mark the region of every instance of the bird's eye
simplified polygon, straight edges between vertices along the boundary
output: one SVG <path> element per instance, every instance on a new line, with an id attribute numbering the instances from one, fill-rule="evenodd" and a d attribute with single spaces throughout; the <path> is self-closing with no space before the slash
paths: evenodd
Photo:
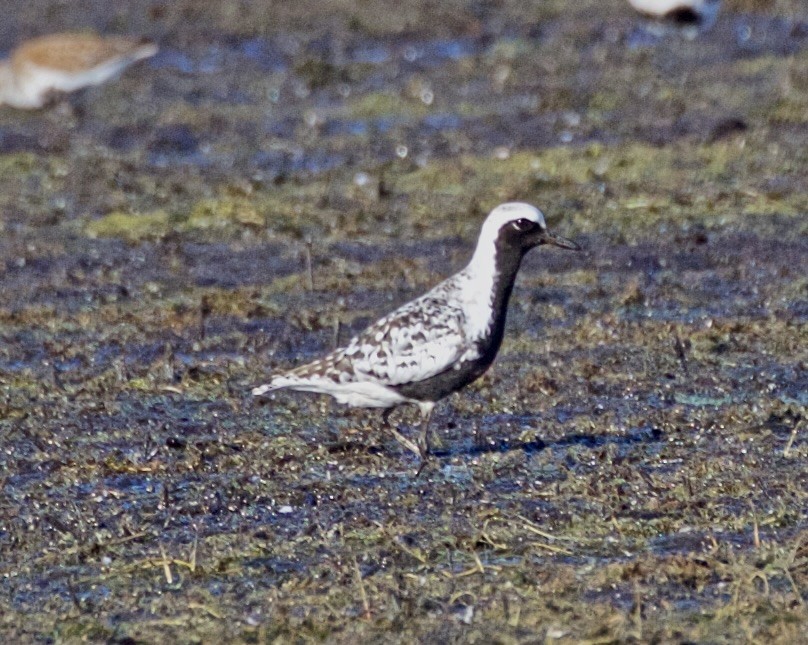
<path id="1" fill-rule="evenodd" d="M 513 221 L 512 224 L 515 229 L 521 232 L 526 231 L 530 229 L 535 226 L 535 222 L 525 218 L 520 218 L 520 219 Z"/>

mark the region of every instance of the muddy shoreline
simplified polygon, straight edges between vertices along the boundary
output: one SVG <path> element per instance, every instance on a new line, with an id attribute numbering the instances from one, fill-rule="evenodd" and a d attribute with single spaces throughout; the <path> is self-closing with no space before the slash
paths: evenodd
<path id="1" fill-rule="evenodd" d="M 0 51 L 37 32 L 84 28 L 157 39 L 162 52 L 110 83 L 33 114 L 0 109 L 0 633 L 13 642 L 551 642 L 801 642 L 808 624 L 808 484 L 806 480 L 808 383 L 808 17 L 801 1 L 728 0 L 715 28 L 693 40 L 652 31 L 624 2 L 544 3 L 346 3 L 83 2 L 78 5 L 10 0 L 0 32 Z M 486 376 L 436 408 L 438 447 L 432 464 L 417 479 L 415 459 L 380 430 L 376 412 L 347 410 L 321 398 L 284 393 L 259 406 L 248 393 L 273 370 L 313 358 L 464 265 L 487 210 L 512 198 L 540 205 L 554 230 L 583 244 L 585 254 L 536 251 L 527 258 L 515 288 L 502 352 Z M 415 432 L 416 415 L 406 409 L 392 416 L 404 433 Z"/>

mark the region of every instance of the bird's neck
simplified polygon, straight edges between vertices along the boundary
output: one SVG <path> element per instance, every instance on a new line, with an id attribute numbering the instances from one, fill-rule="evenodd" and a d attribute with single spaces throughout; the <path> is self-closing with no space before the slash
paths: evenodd
<path id="1" fill-rule="evenodd" d="M 471 261 L 464 271 L 467 277 L 464 287 L 464 298 L 468 319 L 467 332 L 471 339 L 479 341 L 493 340 L 496 350 L 503 336 L 508 303 L 523 255 L 521 250 L 503 246 L 493 240 L 487 244 L 479 244 Z"/>

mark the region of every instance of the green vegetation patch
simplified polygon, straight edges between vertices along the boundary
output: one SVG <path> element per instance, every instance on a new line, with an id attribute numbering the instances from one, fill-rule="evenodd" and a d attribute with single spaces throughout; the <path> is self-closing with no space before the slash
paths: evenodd
<path id="1" fill-rule="evenodd" d="M 95 237 L 111 237 L 118 238 L 133 242 L 137 241 L 162 238 L 172 230 L 172 219 L 167 212 L 160 210 L 149 213 L 135 213 L 113 212 L 99 219 L 91 221 L 87 224 L 85 229 L 88 235 Z"/>

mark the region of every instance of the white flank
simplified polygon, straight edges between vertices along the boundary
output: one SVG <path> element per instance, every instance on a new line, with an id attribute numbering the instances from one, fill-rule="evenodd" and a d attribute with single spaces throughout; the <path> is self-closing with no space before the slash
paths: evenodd
<path id="1" fill-rule="evenodd" d="M 338 403 L 356 407 L 381 408 L 387 408 L 409 402 L 406 398 L 384 385 L 372 381 L 341 383 L 336 383 L 326 378 L 301 380 L 293 378 L 278 377 L 274 379 L 271 384 L 252 389 L 253 396 L 259 396 L 276 389 L 289 388 L 296 390 L 331 395 Z"/>

